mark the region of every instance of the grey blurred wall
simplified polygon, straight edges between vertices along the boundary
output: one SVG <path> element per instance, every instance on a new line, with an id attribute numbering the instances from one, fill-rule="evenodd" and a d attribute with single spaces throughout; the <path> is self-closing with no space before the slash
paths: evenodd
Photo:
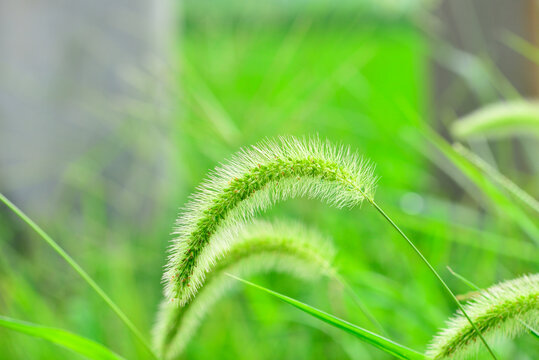
<path id="1" fill-rule="evenodd" d="M 151 70 L 170 62 L 168 42 L 175 40 L 177 7 L 175 0 L 90 0 L 0 0 L 0 191 L 7 194 L 20 204 L 36 211 L 48 212 L 54 209 L 53 195 L 67 166 L 89 150 L 129 117 L 124 104 L 131 98 L 143 103 L 160 102 L 160 75 Z M 133 80 L 142 77 L 144 85 Z"/>
<path id="2" fill-rule="evenodd" d="M 473 111 L 489 103 L 510 99 L 520 96 L 530 99 L 537 99 L 539 86 L 538 64 L 512 47 L 510 39 L 520 39 L 537 48 L 539 44 L 539 0 L 442 0 L 433 14 L 439 21 L 437 39 L 432 48 L 434 53 L 431 62 L 431 79 L 432 97 L 430 102 L 432 119 L 438 131 L 452 141 L 448 132 L 449 124 L 457 118 Z M 510 139 L 511 146 L 499 147 L 499 142 L 473 141 L 468 144 L 474 151 L 494 166 L 498 163 L 497 157 L 501 153 L 511 153 L 510 158 L 522 173 L 527 173 L 531 177 L 539 171 L 539 162 L 536 155 L 538 148 L 536 138 L 519 137 Z M 464 191 L 454 181 L 438 170 L 437 176 L 442 188 L 456 196 Z M 508 168 L 503 168 L 504 173 L 511 177 Z M 450 47 L 454 52 L 447 51 L 444 46 Z M 504 156 L 504 160 L 508 160 L 508 156 Z"/>
<path id="3" fill-rule="evenodd" d="M 539 80 L 536 64 L 511 47 L 508 39 L 514 35 L 537 47 L 539 38 L 539 0 L 442 0 L 433 14 L 440 20 L 440 38 L 455 49 L 461 51 L 462 58 L 452 58 L 441 52 L 435 55 L 436 60 L 433 61 L 432 86 L 435 93 L 433 97 L 433 108 L 450 106 L 459 116 L 475 109 L 485 103 L 495 101 L 505 96 L 489 82 L 484 73 L 489 69 L 479 66 L 474 60 L 482 61 L 487 64 L 490 62 L 494 71 L 492 73 L 500 78 L 505 78 L 523 97 L 530 98 L 537 97 Z M 464 72 L 468 72 L 475 85 L 471 86 L 464 81 L 462 76 L 453 70 L 447 63 L 453 61 L 455 66 L 459 64 Z M 447 90 L 452 87 L 457 89 L 459 80 L 464 91 Z M 471 55 L 474 59 L 466 55 Z"/>

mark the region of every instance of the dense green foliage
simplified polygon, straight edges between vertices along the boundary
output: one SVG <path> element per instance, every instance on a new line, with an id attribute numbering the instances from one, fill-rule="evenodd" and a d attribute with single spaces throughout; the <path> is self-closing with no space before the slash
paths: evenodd
<path id="1" fill-rule="evenodd" d="M 434 52 L 426 34 L 416 27 L 417 13 L 396 15 L 367 9 L 357 11 L 349 4 L 341 11 L 322 6 L 281 7 L 276 4 L 244 7 L 211 6 L 203 1 L 184 1 L 182 31 L 177 50 L 179 69 L 167 69 L 167 90 L 172 89 L 165 113 L 154 111 L 151 104 L 138 104 L 111 129 L 111 134 L 68 167 L 47 214 L 29 213 L 95 280 L 149 340 L 163 294 L 160 282 L 175 218 L 209 171 L 242 147 L 282 135 L 311 136 L 346 144 L 377 164 L 377 199 L 418 246 L 455 293 L 464 294 L 470 289 L 444 269 L 449 265 L 483 288 L 539 270 L 537 213 L 524 202 L 514 198 L 514 192 L 462 156 L 449 143 L 454 139 L 431 136 L 430 130 L 445 135 L 457 120 L 450 101 L 429 112 L 426 105 L 432 102 L 428 64 Z M 358 326 L 422 353 L 457 307 L 425 266 L 371 206 L 342 211 L 308 198 L 279 202 L 264 215 L 296 219 L 333 237 L 337 251 L 334 265 L 381 329 L 376 328 L 344 286 L 333 278 L 318 278 L 308 284 L 282 273 L 257 274 L 249 279 Z M 109 307 L 79 276 L 5 207 L 0 206 L 0 314 L 42 325 L 43 329 L 65 329 L 106 346 L 127 359 L 149 358 L 149 353 Z M 209 306 L 197 333 L 182 350 L 185 359 L 392 359 L 391 355 L 301 313 L 249 286 Z M 532 199 L 537 199 L 539 186 L 536 137 L 522 137 L 504 124 L 504 137 L 471 139 L 463 144 Z M 83 358 L 70 351 L 0 327 L 2 357 L 8 359 L 70 359 Z M 530 360 L 539 357 L 537 339 L 527 333 L 513 340 L 498 339 L 491 344 L 499 358 Z M 441 98 L 487 98 L 464 85 L 470 79 L 456 79 L 455 84 Z M 242 177 L 229 186 L 231 195 L 249 188 Z M 285 164 L 272 164 L 275 175 L 284 169 L 296 176 Z M 36 173 L 26 181 L 45 181 L 44 175 Z M 444 114 L 445 124 L 434 122 L 438 114 Z M 476 358 L 489 359 L 488 353 L 483 349 Z M 180 277 L 189 276 L 192 266 L 188 265 Z M 209 239 L 201 232 L 200 245 Z"/>

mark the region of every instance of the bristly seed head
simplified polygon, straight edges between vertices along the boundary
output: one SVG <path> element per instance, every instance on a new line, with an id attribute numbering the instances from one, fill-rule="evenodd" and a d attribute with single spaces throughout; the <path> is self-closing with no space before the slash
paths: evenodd
<path id="1" fill-rule="evenodd" d="M 335 271 L 332 267 L 335 250 L 330 241 L 315 230 L 306 228 L 293 222 L 277 222 L 255 221 L 239 231 L 232 244 L 226 249 L 221 249 L 210 269 L 203 285 L 199 290 L 196 297 L 186 304 L 178 306 L 177 302 L 164 300 L 161 305 L 153 331 L 153 346 L 161 359 L 178 359 L 188 343 L 195 335 L 197 329 L 206 314 L 218 300 L 231 290 L 239 283 L 225 274 L 230 273 L 243 277 L 270 272 L 289 274 L 303 280 L 313 281 L 324 275 L 333 276 Z"/>
<path id="2" fill-rule="evenodd" d="M 236 154 L 228 163 L 214 170 L 192 198 L 177 221 L 176 238 L 171 245 L 169 262 L 164 276 L 165 296 L 169 298 L 178 298 L 181 305 L 189 301 L 203 282 L 205 274 L 211 264 L 215 259 L 216 249 L 227 244 L 241 226 L 258 212 L 281 200 L 297 197 L 307 197 L 320 199 L 338 207 L 352 207 L 358 205 L 366 198 L 372 198 L 376 181 L 371 166 L 347 148 L 334 146 L 327 142 L 323 142 L 316 138 L 299 139 L 291 137 L 282 137 L 275 141 L 266 141 L 243 150 Z M 174 273 L 178 275 L 175 281 L 169 281 Z M 219 239 L 220 243 L 215 243 L 214 239 Z"/>
<path id="3" fill-rule="evenodd" d="M 497 284 L 481 292 L 468 303 L 464 308 L 483 335 L 487 338 L 494 339 L 501 337 L 512 338 L 527 330 L 524 324 L 534 327 L 539 325 L 539 274 L 535 274 Z M 429 358 L 437 360 L 442 359 L 452 359 L 463 358 L 479 348 L 480 341 L 476 333 L 467 320 L 460 312 L 448 321 L 446 329 L 442 330 L 433 340 L 426 354 Z"/>

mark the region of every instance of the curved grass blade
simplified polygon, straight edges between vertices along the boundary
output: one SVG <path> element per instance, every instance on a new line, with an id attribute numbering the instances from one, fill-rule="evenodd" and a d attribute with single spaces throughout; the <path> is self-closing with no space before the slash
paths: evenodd
<path id="1" fill-rule="evenodd" d="M 367 307 L 359 297 L 356 293 L 351 285 L 339 274 L 336 271 L 332 276 L 343 288 L 349 295 L 353 301 L 363 314 L 369 321 L 371 323 L 384 335 L 388 334 L 380 323 L 371 313 Z"/>
<path id="2" fill-rule="evenodd" d="M 503 191 L 486 176 L 465 157 L 456 151 L 447 141 L 431 128 L 423 123 L 419 115 L 407 105 L 403 103 L 398 103 L 404 115 L 410 124 L 416 128 L 423 137 L 431 144 L 445 157 L 480 190 L 487 196 L 501 213 L 508 216 L 537 244 L 539 244 L 539 229 L 534 221 L 518 206 L 514 202 L 511 197 Z M 461 183 L 452 171 L 442 166 L 432 158 L 427 156 L 435 165 L 439 167 L 456 181 Z M 470 189 L 466 189 L 472 197 L 476 194 Z M 421 154 L 430 154 L 430 152 L 426 152 L 421 149 Z M 410 142 L 411 146 L 416 143 Z"/>
<path id="3" fill-rule="evenodd" d="M 521 55 L 539 65 L 539 49 L 531 43 L 511 32 L 505 31 L 501 40 L 510 48 Z"/>
<path id="4" fill-rule="evenodd" d="M 539 104 L 531 101 L 515 100 L 517 101 L 503 102 L 488 105 L 477 110 L 453 123 L 451 129 L 453 135 L 459 139 L 469 139 L 478 137 L 499 137 L 530 133 L 539 134 Z"/>
<path id="5" fill-rule="evenodd" d="M 120 308 L 112 300 L 104 291 L 90 276 L 72 257 L 37 224 L 31 219 L 20 209 L 1 193 L 0 194 L 0 201 L 2 202 L 28 225 L 49 245 L 75 270 L 106 303 L 113 311 L 124 323 L 146 349 L 151 354 L 153 358 L 157 359 L 157 357 L 142 334 Z"/>
<path id="6" fill-rule="evenodd" d="M 454 301 L 459 309 L 467 320 L 478 336 L 494 360 L 498 360 L 495 354 L 473 321 L 467 313 L 464 308 L 459 301 L 456 296 L 443 279 L 430 263 L 421 252 L 402 230 L 372 199 L 368 198 L 369 201 L 376 209 L 392 226 L 401 236 L 412 248 L 435 276 L 445 289 Z"/>
<path id="7" fill-rule="evenodd" d="M 121 360 L 123 358 L 102 345 L 92 340 L 83 337 L 62 329 L 47 327 L 22 321 L 4 316 L 0 316 L 0 326 L 21 333 L 29 335 L 34 337 L 43 339 L 55 344 L 71 350 L 90 359 L 103 360 Z"/>
<path id="8" fill-rule="evenodd" d="M 463 276 L 454 271 L 451 267 L 447 266 L 447 268 L 451 274 L 464 283 L 469 287 L 474 290 L 477 291 L 481 291 L 482 289 L 478 286 Z"/>
<path id="9" fill-rule="evenodd" d="M 230 274 L 227 275 L 246 284 L 256 288 L 276 297 L 314 317 L 335 327 L 345 331 L 357 337 L 361 340 L 374 346 L 383 351 L 400 359 L 411 360 L 423 360 L 428 359 L 425 355 L 378 335 L 318 309 L 294 299 L 258 285 L 242 279 Z"/>
<path id="10" fill-rule="evenodd" d="M 452 146 L 456 151 L 466 158 L 482 172 L 494 182 L 504 189 L 522 204 L 539 214 L 539 202 L 513 182 L 495 169 L 492 166 L 460 144 L 457 143 Z"/>
<path id="11" fill-rule="evenodd" d="M 539 229 L 536 224 L 510 197 L 495 184 L 465 157 L 459 153 L 448 143 L 444 139 L 431 129 L 425 126 L 422 126 L 418 128 L 423 136 L 450 161 L 467 177 L 489 198 L 496 207 L 499 210 L 516 222 L 522 230 L 526 232 L 531 239 L 537 244 L 539 244 Z"/>

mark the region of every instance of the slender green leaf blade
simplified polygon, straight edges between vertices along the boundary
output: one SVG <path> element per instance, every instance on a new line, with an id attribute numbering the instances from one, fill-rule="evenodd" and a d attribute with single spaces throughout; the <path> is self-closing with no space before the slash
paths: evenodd
<path id="1" fill-rule="evenodd" d="M 538 64 L 539 64 L 539 49 L 533 44 L 527 41 L 521 37 L 509 31 L 505 31 L 502 35 L 502 41 L 510 48 L 521 55 Z"/>
<path id="2" fill-rule="evenodd" d="M 50 246 L 76 271 L 119 317 L 140 342 L 144 346 L 154 359 L 158 359 L 150 346 L 142 334 L 131 321 L 96 282 L 90 276 L 73 258 L 34 221 L 6 197 L 0 192 L 0 202 L 3 203 L 31 228 Z"/>
<path id="3" fill-rule="evenodd" d="M 47 327 L 30 323 L 7 317 L 0 316 L 0 326 L 25 334 L 46 340 L 55 344 L 62 346 L 89 358 L 98 360 L 109 359 L 119 360 L 123 358 L 102 345 L 89 339 L 85 338 L 62 329 Z"/>
<path id="4" fill-rule="evenodd" d="M 497 207 L 505 214 L 513 219 L 530 237 L 534 241 L 539 245 L 539 229 L 534 221 L 504 192 L 495 185 L 490 178 L 487 177 L 465 157 L 459 153 L 439 135 L 426 126 L 419 129 L 428 141 L 432 144 L 445 156 L 488 196 Z"/>
<path id="5" fill-rule="evenodd" d="M 457 143 L 452 146 L 456 151 L 466 158 L 470 163 L 474 165 L 483 173 L 492 180 L 492 182 L 497 184 L 504 189 L 514 198 L 519 201 L 519 203 L 534 211 L 539 215 L 539 202 L 513 182 L 495 169 L 489 164 L 479 157 L 467 149 L 459 143 Z"/>
<path id="6" fill-rule="evenodd" d="M 518 206 L 514 202 L 511 197 L 499 188 L 490 178 L 485 175 L 473 164 L 465 157 L 459 153 L 443 138 L 437 133 L 421 121 L 419 115 L 408 107 L 406 104 L 400 103 L 399 105 L 410 124 L 431 144 L 442 154 L 488 197 L 498 210 L 502 212 L 516 222 L 522 230 L 524 230 L 535 243 L 539 245 L 539 229 L 533 220 Z M 452 178 L 452 174 L 442 167 Z M 470 189 L 467 189 L 470 193 Z"/>
<path id="7" fill-rule="evenodd" d="M 397 343 L 334 316 L 311 306 L 294 299 L 258 285 L 242 279 L 228 273 L 231 277 L 246 284 L 268 293 L 318 319 L 331 325 L 354 335 L 361 340 L 374 346 L 400 359 L 411 360 L 423 360 L 427 359 L 424 355 Z"/>
<path id="8" fill-rule="evenodd" d="M 481 288 L 473 283 L 473 282 L 469 280 L 463 276 L 454 271 L 451 267 L 447 266 L 447 268 L 452 275 L 453 275 L 467 285 L 472 289 L 477 291 L 481 291 Z"/>

